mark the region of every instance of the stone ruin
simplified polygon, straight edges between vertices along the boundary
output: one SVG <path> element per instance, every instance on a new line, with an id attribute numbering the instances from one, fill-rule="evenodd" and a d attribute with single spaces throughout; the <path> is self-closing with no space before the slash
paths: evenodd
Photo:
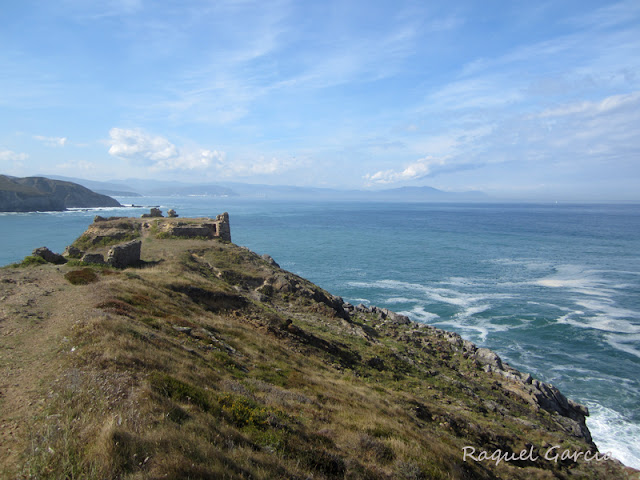
<path id="1" fill-rule="evenodd" d="M 150 228 L 153 226 L 158 229 L 158 232 L 169 237 L 186 238 L 219 238 L 225 241 L 231 241 L 231 237 L 229 221 L 229 216 L 227 212 L 217 215 L 215 219 L 203 218 L 196 219 L 174 220 L 176 216 L 156 224 L 150 223 L 144 223 L 143 228 Z"/>
<path id="2" fill-rule="evenodd" d="M 120 239 L 124 240 L 134 232 L 143 237 L 151 232 L 169 237 L 184 238 L 205 238 L 209 239 L 218 238 L 225 241 L 231 242 L 229 216 L 227 212 L 220 214 L 214 218 L 192 218 L 178 219 L 177 213 L 172 209 L 168 211 L 169 217 L 162 217 L 162 212 L 157 209 L 152 209 L 150 214 L 143 215 L 144 218 L 158 218 L 153 221 L 148 221 L 124 217 L 108 217 L 96 216 L 83 236 L 93 240 L 94 245 L 100 244 L 103 239 Z M 40 256 L 48 262 L 60 264 L 66 263 L 68 259 L 77 259 L 90 264 L 108 265 L 118 268 L 125 268 L 131 266 L 139 265 L 141 261 L 141 239 L 136 239 L 113 246 L 108 252 L 106 257 L 101 253 L 95 252 L 90 246 L 88 253 L 72 245 L 68 246 L 62 255 L 51 252 L 48 248 L 42 247 L 33 251 L 33 255 Z"/>
<path id="3" fill-rule="evenodd" d="M 141 240 L 134 240 L 132 241 L 117 245 L 111 248 L 108 253 L 106 263 L 117 268 L 125 268 L 139 263 L 141 258 Z"/>
<path id="4" fill-rule="evenodd" d="M 163 217 L 162 211 L 160 209 L 156 208 L 150 208 L 150 213 L 144 214 L 142 214 L 141 218 L 148 218 Z"/>

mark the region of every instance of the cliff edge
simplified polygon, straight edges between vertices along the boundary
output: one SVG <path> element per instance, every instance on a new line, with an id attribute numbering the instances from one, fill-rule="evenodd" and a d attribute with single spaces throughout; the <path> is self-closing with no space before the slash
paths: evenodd
<path id="1" fill-rule="evenodd" d="M 302 278 L 280 268 L 270 256 L 260 256 L 212 232 L 217 221 L 229 226 L 227 214 L 214 219 L 130 218 L 98 219 L 65 253 L 64 262 L 41 251 L 16 265 L 0 269 L 0 330 L 3 340 L 0 364 L 0 478 L 50 478 L 413 479 L 559 479 L 638 478 L 638 473 L 609 458 L 593 444 L 584 420 L 588 410 L 563 396 L 556 388 L 507 366 L 495 353 L 467 342 L 457 335 L 424 325 L 386 309 L 350 304 Z M 111 250 L 133 242 L 138 243 L 138 256 L 125 266 L 106 262 Z"/>

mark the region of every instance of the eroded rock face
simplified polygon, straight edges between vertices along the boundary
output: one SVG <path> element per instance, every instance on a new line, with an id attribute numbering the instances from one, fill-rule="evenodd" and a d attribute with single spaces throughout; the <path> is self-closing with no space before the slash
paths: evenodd
<path id="1" fill-rule="evenodd" d="M 129 242 L 114 246 L 109 250 L 106 262 L 110 265 L 117 268 L 124 268 L 138 264 L 140 262 L 141 246 L 141 240 L 134 240 Z"/>

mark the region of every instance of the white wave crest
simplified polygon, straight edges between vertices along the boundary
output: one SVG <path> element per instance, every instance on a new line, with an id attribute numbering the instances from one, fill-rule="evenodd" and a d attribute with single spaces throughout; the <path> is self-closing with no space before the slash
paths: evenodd
<path id="1" fill-rule="evenodd" d="M 590 412 L 590 417 L 587 418 L 587 425 L 592 434 L 595 442 L 602 453 L 611 452 L 612 456 L 619 460 L 626 465 L 640 470 L 640 425 L 632 423 L 621 414 L 615 410 L 600 405 L 595 403 L 586 402 Z"/>
<path id="2" fill-rule="evenodd" d="M 531 282 L 532 284 L 550 288 L 559 289 L 563 288 L 573 292 L 591 296 L 596 296 L 608 298 L 614 294 L 616 286 L 609 283 L 599 276 L 597 270 L 593 270 L 579 265 L 560 265 L 555 267 L 556 272 L 547 276 Z"/>
<path id="3" fill-rule="evenodd" d="M 634 356 L 640 359 L 640 334 L 624 335 L 611 333 L 605 336 L 607 343 L 618 350 L 625 352 Z"/>

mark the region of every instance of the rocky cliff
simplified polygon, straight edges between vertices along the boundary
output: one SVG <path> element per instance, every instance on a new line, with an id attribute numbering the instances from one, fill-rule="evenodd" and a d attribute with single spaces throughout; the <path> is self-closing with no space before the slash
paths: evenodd
<path id="1" fill-rule="evenodd" d="M 0 175 L 0 211 L 7 212 L 52 211 L 60 211 L 70 208 L 116 207 L 121 205 L 116 200 L 110 197 L 96 193 L 82 186 L 69 182 L 49 179 L 42 177 L 33 177 L 19 178 Z"/>
<path id="2" fill-rule="evenodd" d="M 127 242 L 139 242 L 139 256 L 134 267 L 118 268 L 68 258 L 65 264 L 48 263 L 42 256 L 27 257 L 21 264 L 0 269 L 0 329 L 4 348 L 0 352 L 0 478 L 79 478 L 430 479 L 503 479 L 638 478 L 638 474 L 598 451 L 584 423 L 588 410 L 563 396 L 556 388 L 509 367 L 493 352 L 464 341 L 458 335 L 419 324 L 384 308 L 351 305 L 308 281 L 282 269 L 270 257 L 258 255 L 223 238 L 196 234 L 213 219 L 179 219 L 193 236 L 173 234 L 176 218 L 97 220 L 66 254 L 102 255 L 105 250 Z"/>

